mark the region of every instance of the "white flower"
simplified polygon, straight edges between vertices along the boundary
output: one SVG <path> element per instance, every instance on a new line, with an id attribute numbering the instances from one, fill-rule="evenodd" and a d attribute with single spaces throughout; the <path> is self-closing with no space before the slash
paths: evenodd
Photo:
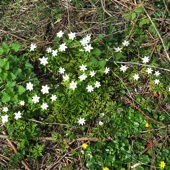
<path id="1" fill-rule="evenodd" d="M 87 77 L 85 73 L 84 73 L 80 76 L 79 77 L 80 81 L 82 81 L 86 79 Z"/>
<path id="2" fill-rule="evenodd" d="M 82 64 L 79 68 L 80 68 L 80 71 L 84 71 L 83 72 L 87 70 L 87 66 Z"/>
<path id="3" fill-rule="evenodd" d="M 83 38 L 80 42 L 82 46 L 86 46 L 89 42 L 89 40 L 85 38 Z"/>
<path id="4" fill-rule="evenodd" d="M 57 97 L 56 95 L 53 95 L 49 98 L 53 101 L 56 101 Z"/>
<path id="5" fill-rule="evenodd" d="M 91 39 L 91 35 L 89 34 L 88 35 L 87 34 L 85 38 L 89 43 Z"/>
<path id="6" fill-rule="evenodd" d="M 122 44 L 124 45 L 122 46 L 128 46 L 130 44 L 129 41 L 124 40 Z"/>
<path id="7" fill-rule="evenodd" d="M 65 43 L 61 44 L 59 47 L 59 51 L 63 52 L 64 51 L 65 51 L 67 47 Z"/>
<path id="8" fill-rule="evenodd" d="M 152 74 L 152 70 L 153 72 L 152 68 L 149 68 L 145 71 L 149 74 Z"/>
<path id="9" fill-rule="evenodd" d="M 41 107 L 43 110 L 47 110 L 48 106 L 47 103 L 43 103 L 41 106 Z"/>
<path id="10" fill-rule="evenodd" d="M 9 109 L 7 107 L 3 107 L 2 111 L 6 113 L 6 111 L 7 113 Z"/>
<path id="11" fill-rule="evenodd" d="M 101 121 L 99 121 L 99 125 L 102 126 L 103 124 L 103 122 Z"/>
<path id="12" fill-rule="evenodd" d="M 55 56 L 53 57 L 57 56 L 58 50 L 56 49 L 57 50 L 52 50 L 52 56 Z"/>
<path id="13" fill-rule="evenodd" d="M 99 81 L 96 81 L 94 85 L 96 88 L 99 88 L 101 85 Z"/>
<path id="14" fill-rule="evenodd" d="M 100 113 L 100 117 L 103 117 L 105 114 L 106 113 Z"/>
<path id="15" fill-rule="evenodd" d="M 90 71 L 89 75 L 92 77 L 97 73 L 94 71 Z"/>
<path id="16" fill-rule="evenodd" d="M 84 46 L 84 48 L 86 52 L 90 52 L 93 48 L 91 45 L 91 44 Z"/>
<path id="17" fill-rule="evenodd" d="M 75 36 L 76 38 L 76 33 L 69 32 L 71 33 L 68 34 L 69 38 L 69 39 L 74 40 Z"/>
<path id="18" fill-rule="evenodd" d="M 85 123 L 85 119 L 83 118 L 79 118 L 78 123 L 80 125 L 84 125 Z"/>
<path id="19" fill-rule="evenodd" d="M 77 82 L 72 81 L 70 84 L 70 88 L 73 90 L 75 90 L 75 89 L 77 86 Z"/>
<path id="20" fill-rule="evenodd" d="M 146 56 L 145 55 L 143 59 L 142 57 L 142 62 L 145 64 L 149 62 L 149 57 Z"/>
<path id="21" fill-rule="evenodd" d="M 91 85 L 88 85 L 86 88 L 88 92 L 92 92 L 94 89 L 95 88 Z"/>
<path id="22" fill-rule="evenodd" d="M 25 101 L 20 101 L 20 105 L 23 106 L 25 105 Z"/>
<path id="23" fill-rule="evenodd" d="M 160 82 L 160 80 L 156 79 L 154 81 L 155 84 L 159 84 Z"/>
<path id="24" fill-rule="evenodd" d="M 136 79 L 136 82 L 139 78 L 139 74 L 135 74 L 133 77 L 135 81 Z"/>
<path id="25" fill-rule="evenodd" d="M 125 65 L 121 65 L 120 69 L 123 73 L 124 72 L 129 68 Z"/>
<path id="26" fill-rule="evenodd" d="M 36 95 L 32 97 L 33 104 L 34 103 L 38 103 L 40 98 L 41 97 L 39 97 Z"/>
<path id="27" fill-rule="evenodd" d="M 33 89 L 33 84 L 30 82 L 26 84 L 26 88 L 27 90 L 32 91 Z"/>
<path id="28" fill-rule="evenodd" d="M 159 71 L 155 71 L 154 75 L 157 77 L 161 74 Z"/>
<path id="29" fill-rule="evenodd" d="M 63 76 L 63 81 L 65 81 L 69 80 L 69 76 L 66 74 L 64 75 Z"/>
<path id="30" fill-rule="evenodd" d="M 43 56 L 44 57 L 40 58 L 39 57 L 40 63 L 41 64 L 45 66 L 45 65 L 49 63 L 48 62 L 47 59 L 49 58 L 46 58 Z"/>
<path id="31" fill-rule="evenodd" d="M 64 32 L 61 30 L 57 33 L 57 37 L 60 38 L 63 36 Z"/>
<path id="32" fill-rule="evenodd" d="M 169 86 L 169 90 L 170 92 L 170 88 Z"/>
<path id="33" fill-rule="evenodd" d="M 108 74 L 110 70 L 110 68 L 106 67 L 104 72 L 106 73 L 104 74 Z"/>
<path id="34" fill-rule="evenodd" d="M 115 49 L 115 52 L 122 52 L 122 48 L 118 47 L 113 49 Z"/>
<path id="35" fill-rule="evenodd" d="M 65 70 L 64 68 L 60 67 L 59 69 L 59 73 L 62 74 L 64 74 Z"/>
<path id="36" fill-rule="evenodd" d="M 34 51 L 34 49 L 38 46 L 35 44 L 31 44 L 30 49 L 30 51 Z"/>
<path id="37" fill-rule="evenodd" d="M 15 118 L 17 121 L 20 117 L 21 119 L 21 112 L 19 110 L 18 112 L 13 114 L 15 114 Z"/>
<path id="38" fill-rule="evenodd" d="M 50 47 L 49 46 L 46 50 L 47 53 L 51 53 L 52 52 L 52 48 Z"/>
<path id="39" fill-rule="evenodd" d="M 6 116 L 1 116 L 2 120 L 2 122 L 3 124 L 7 122 L 8 122 L 8 115 L 4 115 Z"/>
<path id="40" fill-rule="evenodd" d="M 49 86 L 47 85 L 43 86 L 42 87 L 41 92 L 44 94 L 49 93 Z"/>

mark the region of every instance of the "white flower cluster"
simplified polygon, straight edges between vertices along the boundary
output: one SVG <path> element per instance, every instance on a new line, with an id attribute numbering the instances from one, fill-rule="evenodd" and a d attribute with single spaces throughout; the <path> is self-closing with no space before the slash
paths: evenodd
<path id="1" fill-rule="evenodd" d="M 7 121 L 8 123 L 8 119 L 9 117 L 6 113 L 6 115 L 1 116 L 1 120 L 4 125 Z M 19 111 L 17 112 L 14 113 L 15 116 L 13 117 L 17 120 L 21 118 L 22 116 L 21 117 L 21 112 Z M 2 109 L 2 113 L 3 112 L 7 113 L 9 110 L 7 107 L 3 107 Z"/>
<path id="2" fill-rule="evenodd" d="M 145 64 L 149 63 L 150 60 L 148 56 L 144 56 L 142 59 L 142 63 Z M 120 71 L 124 72 L 123 73 L 127 71 L 128 67 L 125 65 L 121 65 L 120 70 Z M 133 79 L 136 81 L 138 81 L 140 77 L 138 73 L 136 73 L 133 75 Z M 153 73 L 153 69 L 149 67 L 146 69 L 146 71 L 148 75 Z M 158 77 L 161 73 L 159 71 L 155 71 L 154 76 Z M 159 79 L 155 79 L 154 81 L 154 85 L 155 83 L 156 85 L 160 83 L 160 80 Z"/>

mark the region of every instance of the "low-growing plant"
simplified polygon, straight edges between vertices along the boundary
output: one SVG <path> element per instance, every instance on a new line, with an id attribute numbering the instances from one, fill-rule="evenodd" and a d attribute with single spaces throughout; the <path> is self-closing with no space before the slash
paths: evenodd
<path id="1" fill-rule="evenodd" d="M 168 97 L 170 92 L 167 61 L 159 57 L 159 54 L 153 52 L 153 45 L 146 49 L 144 47 L 146 42 L 150 40 L 149 34 L 159 38 L 158 31 L 159 24 L 151 20 L 143 15 L 145 10 L 142 6 L 133 11 L 123 15 L 124 18 L 136 22 L 126 30 L 125 33 L 116 36 L 104 37 L 101 35 L 96 39 L 89 34 L 81 36 L 74 32 L 65 33 L 61 30 L 57 33 L 52 45 L 47 47 L 43 53 L 40 47 L 33 43 L 30 46 L 29 51 L 19 54 L 20 45 L 16 43 L 10 45 L 3 43 L 0 49 L 0 54 L 1 90 L 0 94 L 1 98 L 1 118 L 2 126 L 1 131 L 5 131 L 10 139 L 14 141 L 17 148 L 17 153 L 11 157 L 11 161 L 16 160 L 16 168 L 21 160 L 29 160 L 40 158 L 43 154 L 45 146 L 39 141 L 46 135 L 51 135 L 54 143 L 55 141 L 63 152 L 70 152 L 75 158 L 79 154 L 81 158 L 86 158 L 78 161 L 80 165 L 84 164 L 88 169 L 101 169 L 105 170 L 112 169 L 148 169 L 151 167 L 168 167 L 169 163 L 168 155 L 169 153 L 168 141 L 169 131 L 169 101 Z M 69 150 L 70 144 L 79 139 L 86 142 L 78 152 Z M 154 47 L 159 53 L 170 45 L 166 40 L 167 44 L 156 44 Z M 149 31 L 147 36 L 145 32 L 146 28 Z M 75 164 L 71 165 L 76 168 L 79 166 Z M 57 126 L 57 133 L 54 127 Z"/>

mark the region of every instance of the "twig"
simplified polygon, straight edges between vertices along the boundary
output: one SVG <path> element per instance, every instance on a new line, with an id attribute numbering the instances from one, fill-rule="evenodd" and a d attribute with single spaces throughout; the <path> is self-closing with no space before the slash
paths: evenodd
<path id="1" fill-rule="evenodd" d="M 166 56 L 166 57 L 170 63 L 170 58 L 166 48 L 163 40 L 160 34 L 152 20 L 150 16 L 146 10 L 144 6 L 143 7 L 143 8 L 146 14 L 153 26 L 157 34 L 160 39 L 164 49 Z"/>
<path id="2" fill-rule="evenodd" d="M 128 98 L 126 96 L 122 96 L 123 101 L 124 100 L 136 109 L 143 114 L 146 118 L 147 119 L 151 120 L 151 121 L 165 127 L 167 126 L 161 122 L 159 122 L 153 118 L 150 117 L 143 112 L 145 111 L 143 111 L 137 106 Z"/>
<path id="3" fill-rule="evenodd" d="M 13 149 L 14 153 L 18 153 L 16 148 L 11 141 L 11 139 L 10 141 L 7 137 L 6 139 L 11 148 Z M 21 162 L 25 168 L 27 170 L 31 170 L 27 164 L 24 160 L 21 160 Z M 6 135 L 6 134 L 3 130 L 3 134 Z"/>
<path id="4" fill-rule="evenodd" d="M 169 15 L 170 15 L 170 12 L 165 1 L 166 0 L 163 0 L 164 6 L 165 4 L 165 9 L 166 9 Z"/>
<path id="5" fill-rule="evenodd" d="M 144 64 L 136 62 L 123 62 L 108 60 L 119 64 L 125 64 L 136 65 L 149 67 L 158 69 L 170 72 L 170 70 L 168 69 L 163 68 L 155 66 Z"/>
<path id="6" fill-rule="evenodd" d="M 26 12 L 35 7 L 35 5 L 33 5 L 31 6 L 19 14 L 18 14 L 14 16 L 10 18 L 12 19 L 16 19 L 17 18 Z"/>
<path id="7" fill-rule="evenodd" d="M 63 123 L 51 123 L 51 122 L 42 122 L 42 121 L 39 121 L 34 119 L 28 119 L 29 121 L 32 121 L 37 123 L 40 123 L 40 124 L 52 124 L 52 125 L 71 126 L 71 125 L 68 124 L 63 124 Z M 72 126 L 73 127 L 73 126 Z"/>
<path id="8" fill-rule="evenodd" d="M 103 11 L 111 17 L 113 16 L 105 9 L 105 0 L 101 0 L 101 3 Z"/>
<path id="9" fill-rule="evenodd" d="M 66 153 L 57 160 L 52 166 L 47 169 L 49 170 L 53 170 L 62 159 L 67 156 L 67 155 L 73 151 L 80 149 L 82 146 L 80 146 Z"/>
<path id="10" fill-rule="evenodd" d="M 22 38 L 17 36 L 17 35 L 7 32 L 9 31 L 5 31 L 1 29 L 0 30 L 0 31 L 6 34 L 10 34 L 9 35 L 14 37 L 23 41 L 28 41 Z"/>

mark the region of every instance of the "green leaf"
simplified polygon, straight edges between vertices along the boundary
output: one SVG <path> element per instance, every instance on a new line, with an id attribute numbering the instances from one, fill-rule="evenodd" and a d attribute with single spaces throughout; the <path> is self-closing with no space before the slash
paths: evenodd
<path id="1" fill-rule="evenodd" d="M 140 7 L 136 8 L 135 12 L 140 13 L 144 12 L 143 11 L 143 9 L 140 5 Z"/>
<path id="2" fill-rule="evenodd" d="M 5 62 L 4 63 L 4 59 L 0 59 L 0 67 L 3 67 Z"/>
<path id="3" fill-rule="evenodd" d="M 149 159 L 148 155 L 141 155 L 139 158 L 139 159 L 141 162 L 146 164 L 146 163 L 150 162 L 150 157 Z"/>
<path id="4" fill-rule="evenodd" d="M 106 64 L 106 60 L 100 60 L 98 63 L 101 69 L 104 69 Z"/>
<path id="5" fill-rule="evenodd" d="M 2 80 L 6 80 L 8 75 L 7 72 L 2 72 L 0 76 Z"/>
<path id="6" fill-rule="evenodd" d="M 1 47 L 0 50 L 0 55 L 2 55 L 4 51 Z"/>
<path id="7" fill-rule="evenodd" d="M 89 62 L 88 63 L 89 66 L 98 64 L 98 60 L 94 57 L 91 57 Z"/>
<path id="8" fill-rule="evenodd" d="M 137 16 L 135 12 L 132 12 L 131 16 L 131 20 L 134 20 L 136 17 Z"/>
<path id="9" fill-rule="evenodd" d="M 11 100 L 12 101 L 16 103 L 18 102 L 18 94 L 17 94 L 13 96 Z"/>
<path id="10" fill-rule="evenodd" d="M 93 54 L 98 57 L 99 56 L 101 55 L 101 50 L 97 48 L 95 48 L 92 53 Z"/>
<path id="11" fill-rule="evenodd" d="M 3 50 L 5 54 L 8 54 L 10 50 L 9 46 L 5 43 L 3 41 L 2 46 Z"/>
<path id="12" fill-rule="evenodd" d="M 4 64 L 4 68 L 6 71 L 9 70 L 9 62 L 6 62 L 5 66 Z"/>
<path id="13" fill-rule="evenodd" d="M 121 59 L 125 59 L 125 56 L 120 52 L 119 52 L 115 54 L 114 60 L 116 61 L 120 61 Z"/>
<path id="14" fill-rule="evenodd" d="M 2 102 L 5 103 L 9 101 L 10 101 L 10 96 L 5 92 L 3 93 L 2 94 Z"/>
<path id="15" fill-rule="evenodd" d="M 147 18 L 143 19 L 142 19 L 139 24 L 139 27 L 143 27 L 142 26 L 150 23 L 150 20 Z"/>
<path id="16" fill-rule="evenodd" d="M 20 44 L 16 43 L 12 43 L 11 45 L 10 43 L 10 47 L 14 52 L 18 52 L 20 48 Z"/>
<path id="17" fill-rule="evenodd" d="M 23 86 L 19 85 L 17 87 L 18 94 L 20 95 L 24 93 L 25 92 L 25 88 Z"/>

